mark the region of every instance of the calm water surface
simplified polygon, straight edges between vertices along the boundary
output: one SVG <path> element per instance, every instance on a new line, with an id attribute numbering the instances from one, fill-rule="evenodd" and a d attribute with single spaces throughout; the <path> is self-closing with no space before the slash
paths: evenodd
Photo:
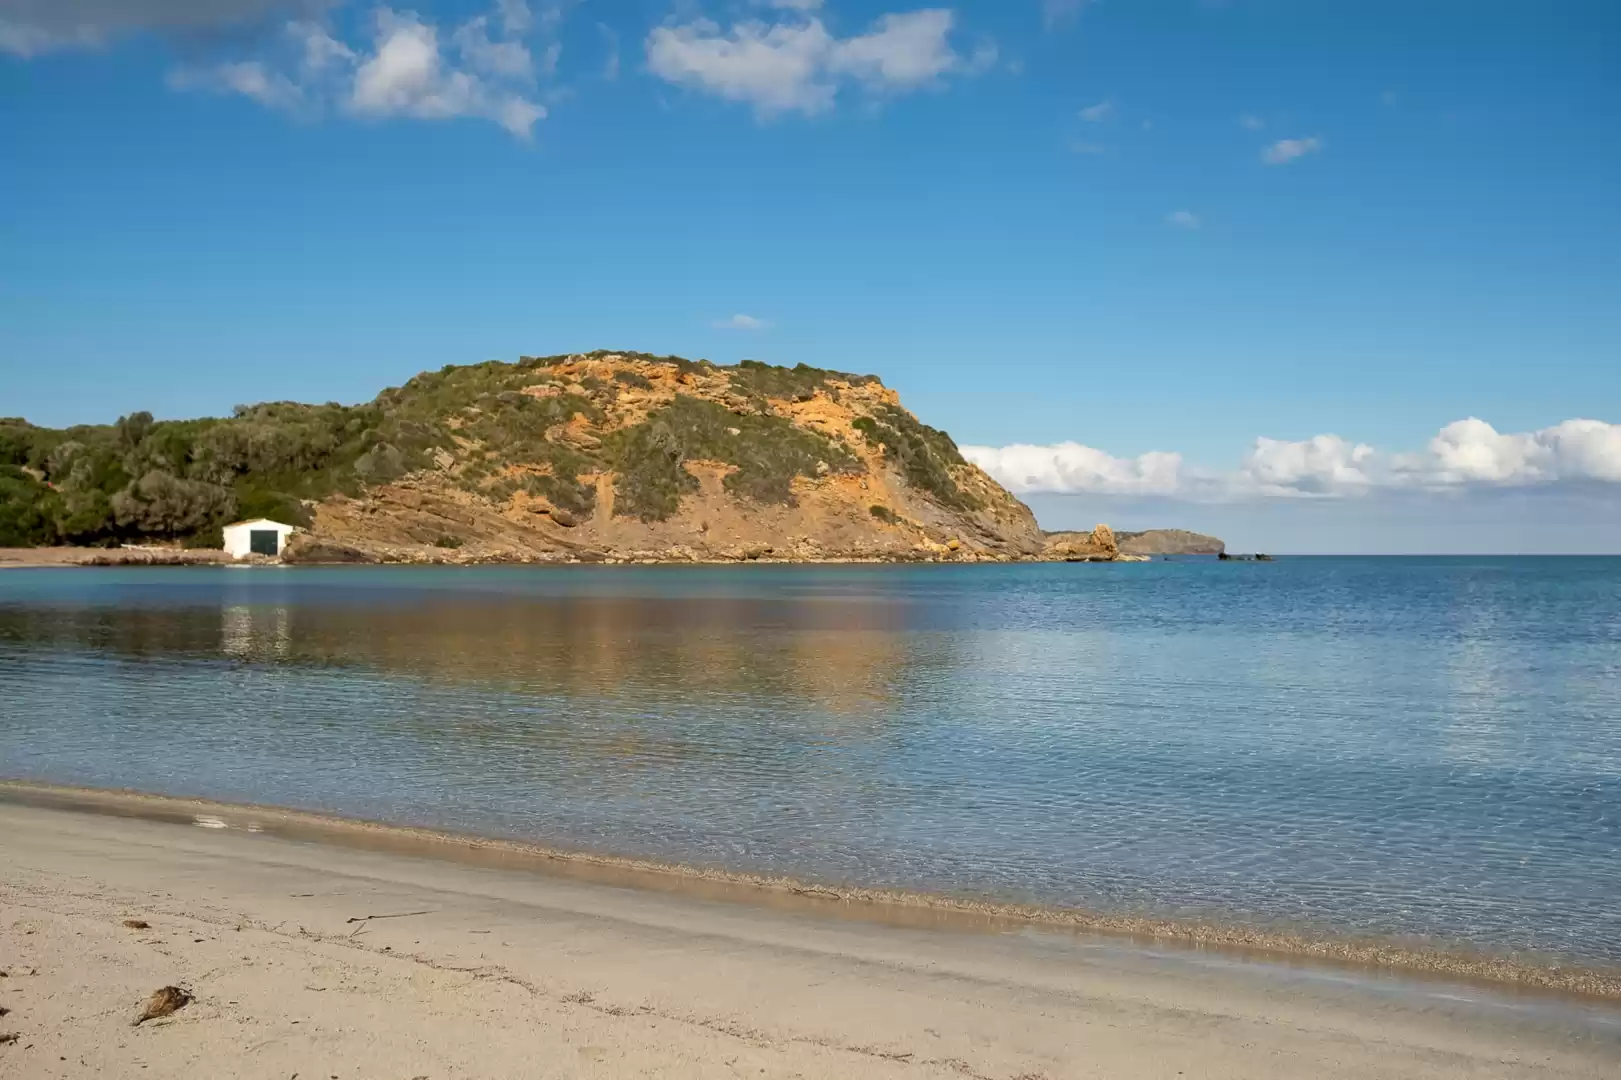
<path id="1" fill-rule="evenodd" d="M 710 865 L 1034 902 L 1391 934 L 1621 963 L 1621 559 L 1386 559 L 1004 567 L 13 570 L 0 572 L 0 775 L 280 804 Z"/>

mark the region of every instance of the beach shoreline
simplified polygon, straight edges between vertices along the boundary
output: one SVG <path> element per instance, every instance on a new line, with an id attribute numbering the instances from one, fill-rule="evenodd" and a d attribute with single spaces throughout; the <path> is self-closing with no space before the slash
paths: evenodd
<path id="1" fill-rule="evenodd" d="M 1109 557 L 1066 557 L 1049 555 L 970 557 L 951 552 L 863 556 L 859 555 L 830 555 L 811 557 L 753 554 L 737 557 L 672 556 L 631 552 L 625 554 L 544 552 L 525 558 L 508 553 L 490 554 L 466 553 L 424 547 L 361 560 L 309 558 L 279 559 L 261 557 L 234 559 L 221 550 L 159 547 L 120 547 L 114 548 L 55 546 L 34 548 L 0 548 L 0 569 L 259 566 L 280 567 L 468 567 L 679 566 L 707 567 L 796 566 L 1026 565 L 1054 563 L 1124 564 L 1150 562 L 1161 556 L 1128 553 Z"/>
<path id="2" fill-rule="evenodd" d="M 1139 946 L 1213 952 L 1263 962 L 1304 964 L 1366 975 L 1457 981 L 1482 987 L 1592 1000 L 1621 1001 L 1621 969 L 1577 965 L 1554 958 L 1529 959 L 1381 939 L 1122 913 L 999 902 L 965 896 L 821 883 L 727 869 L 699 867 L 411 825 L 371 821 L 286 807 L 230 803 L 136 791 L 79 787 L 0 779 L 0 808 L 9 805 L 194 826 L 205 819 L 212 828 L 362 851 L 373 851 L 499 870 L 539 873 L 575 882 L 770 909 L 786 914 L 856 921 L 897 928 L 922 928 L 995 933 L 1028 929 L 1096 935 Z"/>
<path id="3" fill-rule="evenodd" d="M 171 1076 L 628 1077 L 974 1078 L 978 1080 L 1317 1077 L 1607 1077 L 1621 1058 L 1621 1022 L 1610 1003 L 1557 1003 L 1419 981 L 1372 984 L 1258 963 L 1130 949 L 1033 929 L 979 933 L 896 926 L 686 895 L 251 832 L 244 810 L 171 821 L 31 806 L 0 802 L 0 1001 L 8 1010 L 0 1029 L 19 1038 L 0 1047 L 0 1071 L 16 1077 Z M 193 999 L 173 1016 L 133 1026 L 142 1001 L 163 985 L 179 986 Z"/>
<path id="4" fill-rule="evenodd" d="M 0 569 L 215 566 L 230 565 L 231 559 L 221 550 L 153 546 L 131 547 L 48 546 L 27 548 L 0 547 Z"/>

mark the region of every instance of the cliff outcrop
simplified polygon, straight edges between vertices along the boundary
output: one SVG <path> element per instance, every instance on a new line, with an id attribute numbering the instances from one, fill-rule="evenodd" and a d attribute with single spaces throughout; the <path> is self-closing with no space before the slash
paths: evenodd
<path id="1" fill-rule="evenodd" d="M 337 493 L 313 504 L 309 531 L 288 557 L 330 559 L 335 552 L 387 560 L 480 561 L 705 561 L 887 559 L 990 561 L 1041 557 L 1045 540 L 1030 510 L 962 456 L 948 435 L 918 421 L 877 377 L 748 363 L 733 367 L 639 354 L 602 352 L 442 370 L 419 377 L 379 398 L 443 431 L 420 466 L 354 493 Z"/>

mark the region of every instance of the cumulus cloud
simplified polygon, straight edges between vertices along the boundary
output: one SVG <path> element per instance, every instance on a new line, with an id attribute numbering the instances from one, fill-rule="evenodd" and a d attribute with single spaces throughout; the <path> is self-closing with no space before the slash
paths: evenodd
<path id="1" fill-rule="evenodd" d="M 1573 419 L 1538 431 L 1522 433 L 1500 433 L 1483 419 L 1469 418 L 1446 425 L 1420 454 L 1398 456 L 1393 463 L 1397 474 L 1434 486 L 1483 485 L 1519 487 L 1572 481 L 1621 482 L 1621 426 L 1590 419 Z"/>
<path id="2" fill-rule="evenodd" d="M 1420 451 L 1389 455 L 1329 433 L 1298 441 L 1259 438 L 1237 468 L 1223 472 L 1188 466 L 1179 453 L 1155 452 L 1124 459 L 1072 442 L 1046 446 L 962 447 L 963 455 L 1015 492 L 1162 496 L 1207 501 L 1259 498 L 1344 498 L 1395 490 L 1432 492 L 1606 484 L 1621 484 L 1621 425 L 1588 419 L 1575 419 L 1533 432 L 1500 433 L 1484 420 L 1470 418 L 1445 425 Z"/>
<path id="3" fill-rule="evenodd" d="M 1151 452 L 1135 458 L 1119 458 L 1073 441 L 1049 446 L 1018 444 L 1003 447 L 965 446 L 959 448 L 965 459 L 981 468 L 1014 492 L 1084 492 L 1127 495 L 1174 495 L 1182 489 L 1181 456 L 1175 453 Z"/>
<path id="4" fill-rule="evenodd" d="M 545 108 L 503 84 L 508 81 L 533 82 L 532 58 L 521 43 L 489 41 L 487 21 L 481 17 L 461 26 L 452 37 L 466 67 L 460 68 L 449 62 L 441 48 L 437 29 L 411 13 L 399 14 L 385 8 L 378 11 L 374 51 L 359 58 L 346 107 L 354 113 L 371 116 L 401 115 L 425 119 L 480 117 L 494 121 L 518 137 L 529 138 L 533 124 L 546 115 Z"/>
<path id="5" fill-rule="evenodd" d="M 1186 229 L 1198 229 L 1202 223 L 1197 215 L 1187 210 L 1178 210 L 1166 215 L 1166 223 L 1173 226 Z"/>
<path id="6" fill-rule="evenodd" d="M 714 327 L 718 329 L 741 330 L 759 330 L 769 328 L 769 322 L 746 314 L 736 314 L 726 318 L 715 321 Z"/>
<path id="7" fill-rule="evenodd" d="M 241 95 L 266 107 L 312 117 L 334 110 L 369 117 L 406 116 L 423 119 L 484 118 L 525 139 L 546 110 L 532 98 L 538 72 L 549 76 L 556 63 L 560 46 L 551 40 L 538 63 L 521 35 L 537 25 L 554 31 L 573 0 L 556 0 L 542 8 L 538 21 L 525 0 L 495 0 L 491 13 L 472 17 L 445 32 L 413 13 L 376 8 L 372 44 L 351 44 L 334 36 L 321 12 L 339 0 L 0 0 L 0 49 L 28 57 L 52 49 L 102 45 L 127 32 L 142 30 L 197 33 L 250 24 L 280 30 L 252 38 L 253 55 L 209 64 L 191 64 L 169 73 L 168 84 L 178 90 Z"/>
<path id="8" fill-rule="evenodd" d="M 1375 464 L 1373 447 L 1363 444 L 1353 444 L 1335 435 L 1319 435 L 1303 441 L 1286 441 L 1260 437 L 1245 461 L 1239 473 L 1229 481 L 1237 491 L 1253 490 L 1266 495 L 1331 495 L 1364 490 L 1374 482 L 1368 471 Z"/>
<path id="9" fill-rule="evenodd" d="M 552 41 L 538 65 L 526 42 L 507 36 L 513 27 L 529 27 L 532 18 L 526 4 L 507 0 L 496 5 L 494 15 L 475 16 L 444 34 L 416 14 L 383 7 L 375 10 L 372 43 L 351 45 L 334 37 L 321 21 L 306 19 L 285 23 L 282 71 L 261 59 L 225 62 L 208 68 L 186 68 L 171 74 L 170 85 L 176 89 L 239 93 L 266 106 L 313 116 L 331 110 L 372 118 L 402 116 L 428 120 L 480 118 L 495 122 L 517 137 L 527 139 L 547 110 L 531 98 L 538 72 L 549 74 L 555 65 L 559 47 Z"/>
<path id="10" fill-rule="evenodd" d="M 211 68 L 178 70 L 170 74 L 169 85 L 176 89 L 195 89 L 223 93 L 239 93 L 269 108 L 296 111 L 306 106 L 304 91 L 287 76 L 270 71 L 259 61 L 225 62 Z"/>
<path id="11" fill-rule="evenodd" d="M 645 42 L 650 71 L 667 81 L 753 106 L 762 117 L 797 111 L 810 115 L 832 108 L 842 85 L 851 81 L 876 94 L 899 93 L 940 84 L 947 76 L 978 74 L 996 63 L 995 47 L 987 43 L 965 58 L 950 42 L 956 16 L 947 8 L 881 15 L 866 33 L 844 38 L 834 36 L 806 4 L 772 4 L 797 10 L 775 22 L 748 19 L 725 29 L 709 18 L 653 28 Z"/>
<path id="12" fill-rule="evenodd" d="M 453 41 L 463 60 L 469 68 L 488 75 L 532 82 L 534 78 L 534 60 L 526 44 L 520 40 L 492 40 L 488 27 L 489 20 L 485 17 L 478 17 L 462 25 L 454 32 Z"/>
<path id="13" fill-rule="evenodd" d="M 870 32 L 837 42 L 830 58 L 830 70 L 849 74 L 876 89 L 911 89 L 931 83 L 948 73 L 969 66 L 949 44 L 948 38 L 954 23 L 954 13 L 945 9 L 931 9 L 903 14 L 884 14 Z"/>
<path id="14" fill-rule="evenodd" d="M 1289 163 L 1309 154 L 1314 153 L 1322 149 L 1324 142 L 1320 137 L 1313 136 L 1304 138 L 1280 139 L 1262 150 L 1262 160 L 1269 165 L 1280 165 Z"/>

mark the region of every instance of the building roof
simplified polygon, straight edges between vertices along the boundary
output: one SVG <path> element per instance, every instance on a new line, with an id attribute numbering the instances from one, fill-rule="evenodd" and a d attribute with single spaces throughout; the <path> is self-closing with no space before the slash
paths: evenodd
<path id="1" fill-rule="evenodd" d="M 232 528 L 247 525 L 264 524 L 277 526 L 281 528 L 292 529 L 296 529 L 297 527 L 289 524 L 275 521 L 271 519 L 261 518 L 255 519 L 248 519 L 232 522 L 223 526 L 223 528 Z"/>

